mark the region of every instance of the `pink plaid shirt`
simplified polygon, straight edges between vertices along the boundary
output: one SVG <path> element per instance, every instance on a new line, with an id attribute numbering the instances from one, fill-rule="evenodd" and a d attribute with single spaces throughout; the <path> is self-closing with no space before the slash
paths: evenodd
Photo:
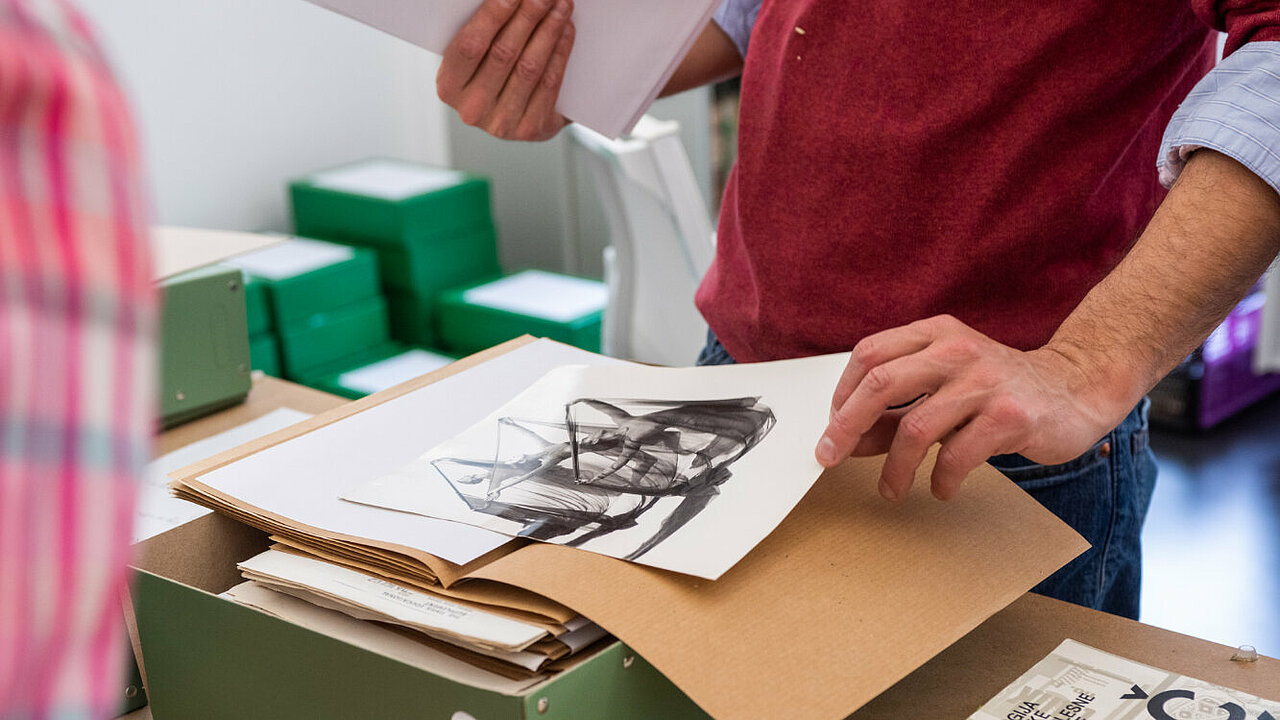
<path id="1" fill-rule="evenodd" d="M 0 0 L 0 719 L 107 718 L 119 703 L 120 664 L 125 652 L 120 591 L 125 578 L 136 480 L 147 458 L 153 422 L 153 301 L 137 149 L 126 106 L 81 17 L 60 0 Z"/>

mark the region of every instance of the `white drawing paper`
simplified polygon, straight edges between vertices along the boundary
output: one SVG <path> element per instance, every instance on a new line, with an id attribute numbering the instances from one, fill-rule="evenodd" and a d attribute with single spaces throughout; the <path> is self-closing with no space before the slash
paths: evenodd
<path id="1" fill-rule="evenodd" d="M 638 366 L 561 368 L 553 371 L 487 418 L 397 470 L 351 488 L 343 497 L 354 502 L 463 522 L 506 534 L 568 545 L 669 570 L 716 580 L 779 524 L 823 471 L 814 458 L 814 446 L 828 422 L 830 395 L 849 357 L 845 354 L 758 364 L 678 369 Z"/>
<path id="2" fill-rule="evenodd" d="M 287 408 L 280 408 L 261 417 L 221 433 L 184 446 L 148 463 L 141 485 L 135 515 L 133 542 L 137 543 L 207 514 L 211 511 L 199 505 L 171 496 L 168 487 L 168 474 L 181 468 L 309 418 L 310 414 Z"/>
<path id="3" fill-rule="evenodd" d="M 385 475 L 414 460 L 425 448 L 439 444 L 489 414 L 551 369 L 564 364 L 621 362 L 545 340 L 528 344 L 475 367 L 261 451 L 200 476 L 198 481 L 261 511 L 273 513 L 320 530 L 413 548 L 461 565 L 469 562 L 509 541 L 508 536 L 463 524 L 341 501 L 340 496 L 350 488 Z"/>
<path id="4" fill-rule="evenodd" d="M 1154 668 L 1067 639 L 1049 655 L 971 716 L 969 720 L 1062 720 L 1080 718 L 1095 720 L 1273 720 L 1280 717 L 1280 703 L 1178 674 Z"/>
<path id="5" fill-rule="evenodd" d="M 575 43 L 565 74 L 557 109 L 566 117 L 612 138 L 628 133 L 657 96 L 719 4 L 719 0 L 579 0 L 574 9 Z M 481 0 L 309 0 L 319 5 L 439 54 L 480 5 Z"/>

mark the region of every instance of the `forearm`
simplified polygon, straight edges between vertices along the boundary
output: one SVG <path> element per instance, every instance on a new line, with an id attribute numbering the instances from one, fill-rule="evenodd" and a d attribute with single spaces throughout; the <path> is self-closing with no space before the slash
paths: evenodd
<path id="1" fill-rule="evenodd" d="M 742 72 L 743 60 L 732 40 L 716 22 L 712 21 L 703 30 L 662 91 L 659 97 L 665 97 L 707 84 L 721 81 L 738 76 Z"/>
<path id="2" fill-rule="evenodd" d="M 1078 371 L 1075 378 L 1080 395 L 1100 417 L 1122 415 L 1215 328 L 1280 252 L 1280 196 L 1256 175 L 1232 159 L 1210 150 L 1198 150 L 1142 235 L 1122 263 L 1084 298 L 1043 350 L 1064 355 Z"/>

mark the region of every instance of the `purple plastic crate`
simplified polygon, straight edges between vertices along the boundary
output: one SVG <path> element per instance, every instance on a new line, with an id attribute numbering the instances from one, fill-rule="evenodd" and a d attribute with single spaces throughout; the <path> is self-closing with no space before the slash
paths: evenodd
<path id="1" fill-rule="evenodd" d="M 1258 291 L 1242 301 L 1207 339 L 1201 351 L 1203 370 L 1199 382 L 1198 410 L 1195 424 L 1202 429 L 1209 428 L 1280 388 L 1280 373 L 1258 375 L 1254 373 L 1252 363 L 1260 329 L 1264 302 L 1264 295 Z"/>

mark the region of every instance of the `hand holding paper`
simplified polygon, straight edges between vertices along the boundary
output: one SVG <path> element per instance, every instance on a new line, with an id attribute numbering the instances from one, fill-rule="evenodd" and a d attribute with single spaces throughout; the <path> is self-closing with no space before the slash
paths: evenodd
<path id="1" fill-rule="evenodd" d="M 457 110 L 462 121 L 501 139 L 529 141 L 548 140 L 569 123 L 555 108 L 574 39 L 574 26 L 570 19 L 573 9 L 573 0 L 485 0 L 445 49 L 437 78 L 437 91 L 441 100 Z"/>

